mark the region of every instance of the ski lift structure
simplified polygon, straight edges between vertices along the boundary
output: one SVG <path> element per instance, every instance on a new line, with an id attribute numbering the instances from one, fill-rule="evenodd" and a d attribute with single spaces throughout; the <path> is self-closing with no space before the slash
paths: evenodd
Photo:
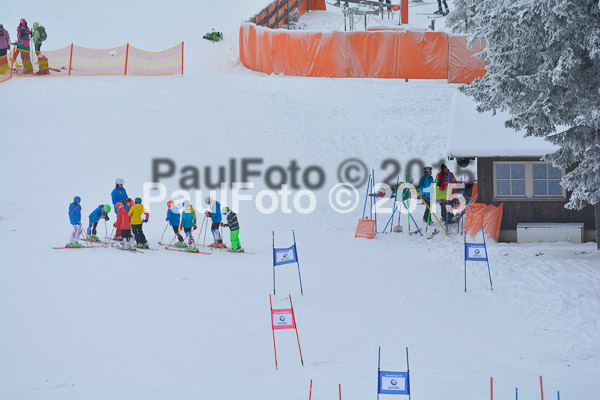
<path id="1" fill-rule="evenodd" d="M 381 12 L 382 20 L 384 16 L 384 8 L 388 7 L 388 10 L 392 10 L 392 4 L 385 4 L 377 0 L 337 0 L 334 2 L 329 4 L 341 8 L 344 16 L 344 30 L 355 31 L 355 25 L 354 16 L 363 16 L 365 32 L 367 29 L 367 15 L 379 15 Z"/>

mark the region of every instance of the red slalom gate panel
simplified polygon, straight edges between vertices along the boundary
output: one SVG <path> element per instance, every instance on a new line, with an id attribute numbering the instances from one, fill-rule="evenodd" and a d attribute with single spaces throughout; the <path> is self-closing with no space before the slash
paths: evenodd
<path id="1" fill-rule="evenodd" d="M 355 238 L 360 237 L 370 239 L 374 238 L 375 220 L 371 219 L 359 219 L 359 220 L 355 234 Z"/>

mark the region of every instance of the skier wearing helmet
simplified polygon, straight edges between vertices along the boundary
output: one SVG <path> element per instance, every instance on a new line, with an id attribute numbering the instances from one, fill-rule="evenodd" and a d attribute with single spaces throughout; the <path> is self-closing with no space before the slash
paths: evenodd
<path id="1" fill-rule="evenodd" d="M 131 228 L 137 244 L 136 247 L 139 248 L 149 248 L 147 242 L 146 238 L 143 232 L 142 226 L 143 222 L 142 217 L 145 213 L 145 210 L 142 204 L 142 199 L 138 197 L 135 199 L 135 203 L 128 212 L 128 216 L 131 217 L 130 224 L 131 224 Z"/>
<path id="2" fill-rule="evenodd" d="M 78 241 L 80 236 L 82 232 L 81 221 L 81 208 L 80 203 L 81 199 L 79 196 L 75 196 L 73 202 L 69 206 L 69 219 L 73 229 L 69 242 L 65 247 L 72 248 L 77 248 L 82 246 Z"/>
<path id="3" fill-rule="evenodd" d="M 178 209 L 173 200 L 167 202 L 168 209 L 166 219 L 169 223 L 178 239 L 178 243 L 174 245 L 180 247 L 185 247 L 184 238 L 180 235 L 179 230 L 181 216 Z"/>
<path id="4" fill-rule="evenodd" d="M 239 239 L 239 223 L 237 218 L 237 214 L 232 211 L 229 207 L 223 207 L 223 213 L 227 221 L 227 224 L 221 223 L 221 226 L 229 228 L 230 230 L 231 252 L 244 252 L 244 250 L 241 246 Z"/>
<path id="5" fill-rule="evenodd" d="M 96 229 L 100 219 L 110 220 L 108 214 L 111 210 L 111 206 L 107 204 L 101 204 L 94 210 L 92 212 L 89 216 L 89 225 L 87 229 L 87 234 L 90 240 L 99 241 L 101 240 L 98 238 Z"/>
<path id="6" fill-rule="evenodd" d="M 0 23 L 0 76 L 8 72 L 10 68 L 9 66 L 7 53 L 9 52 L 10 48 L 10 36 L 8 30 L 4 29 L 3 25 Z"/>
<path id="7" fill-rule="evenodd" d="M 17 45 L 21 59 L 23 63 L 23 74 L 33 74 L 33 68 L 32 64 L 30 60 L 30 46 L 31 30 L 27 25 L 27 21 L 23 18 L 17 28 L 18 45 Z"/>
<path id="8" fill-rule="evenodd" d="M 124 179 L 118 178 L 114 181 L 116 186 L 113 190 L 111 194 L 112 202 L 114 207 L 115 213 L 119 213 L 115 205 L 122 202 L 128 198 L 127 193 L 124 187 Z M 115 240 L 122 240 L 121 234 L 121 230 L 116 226 Z"/>
<path id="9" fill-rule="evenodd" d="M 206 217 L 210 217 L 212 221 L 211 230 L 215 242 L 210 245 L 212 247 L 226 247 L 223 243 L 222 237 L 219 229 L 222 218 L 220 206 L 220 203 L 211 197 L 205 197 L 205 204 L 209 205 L 209 209 L 205 213 Z"/>
<path id="10" fill-rule="evenodd" d="M 186 235 L 187 246 L 188 246 L 186 250 L 193 252 L 197 250 L 195 246 L 192 231 L 197 228 L 196 221 L 196 215 L 195 211 L 193 207 L 188 200 L 182 202 L 183 210 L 181 217 L 181 223 L 180 230 L 183 229 Z"/>

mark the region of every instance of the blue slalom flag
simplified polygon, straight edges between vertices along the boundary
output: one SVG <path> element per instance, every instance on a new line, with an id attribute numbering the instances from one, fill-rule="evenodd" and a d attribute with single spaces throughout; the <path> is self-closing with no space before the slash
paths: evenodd
<path id="1" fill-rule="evenodd" d="M 379 371 L 378 393 L 383 394 L 388 394 L 409 395 L 410 393 L 409 372 L 403 372 Z"/>
<path id="2" fill-rule="evenodd" d="M 465 261 L 488 261 L 486 245 L 484 243 L 478 244 L 480 243 L 465 243 Z"/>
<path id="3" fill-rule="evenodd" d="M 287 248 L 273 248 L 273 265 L 276 266 L 282 265 L 290 263 L 294 263 L 298 262 L 296 244 L 295 244 Z"/>

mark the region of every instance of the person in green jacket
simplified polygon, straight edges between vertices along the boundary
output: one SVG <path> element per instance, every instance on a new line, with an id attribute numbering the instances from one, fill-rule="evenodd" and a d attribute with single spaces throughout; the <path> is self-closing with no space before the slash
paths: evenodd
<path id="1" fill-rule="evenodd" d="M 32 37 L 32 38 L 37 56 L 38 55 L 40 54 L 42 42 L 46 39 L 47 35 L 44 27 L 40 26 L 38 22 L 34 22 L 33 27 L 34 27 L 34 31 Z"/>

